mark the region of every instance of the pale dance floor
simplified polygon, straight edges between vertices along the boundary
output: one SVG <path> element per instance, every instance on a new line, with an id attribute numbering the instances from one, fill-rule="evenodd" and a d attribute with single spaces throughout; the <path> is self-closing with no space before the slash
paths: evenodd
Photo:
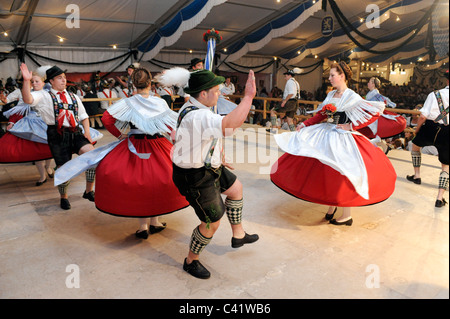
<path id="1" fill-rule="evenodd" d="M 244 227 L 250 233 L 259 233 L 259 242 L 236 249 L 231 248 L 231 233 L 226 216 L 211 243 L 201 255 L 201 262 L 212 272 L 209 280 L 196 279 L 182 270 L 182 264 L 188 250 L 188 245 L 193 228 L 199 223 L 191 207 L 160 218 L 168 224 L 167 230 L 140 241 L 134 235 L 139 222 L 135 219 L 115 217 L 99 212 L 93 203 L 81 198 L 85 183 L 84 174 L 73 179 L 68 191 L 72 209 L 66 212 L 60 209 L 57 189 L 49 182 L 40 187 L 33 186 L 39 177 L 36 168 L 30 164 L 0 165 L 0 299 L 29 298 L 99 298 L 202 299 L 217 298 L 240 299 L 371 298 L 449 298 L 449 207 L 434 208 L 440 165 L 436 156 L 423 155 L 422 186 L 406 181 L 405 176 L 413 172 L 409 151 L 393 150 L 388 155 L 398 174 L 395 193 L 388 200 L 376 205 L 352 209 L 354 222 L 351 227 L 330 225 L 324 219 L 326 207 L 299 200 L 286 194 L 271 183 L 267 170 L 270 165 L 265 155 L 280 156 L 272 137 L 260 129 L 256 134 L 258 143 L 267 143 L 266 154 L 258 153 L 256 142 L 242 129 L 235 136 L 235 153 L 229 150 L 228 154 L 239 159 L 234 161 L 235 173 L 244 185 Z M 103 129 L 104 137 L 98 144 L 103 145 L 115 139 Z M 257 126 L 245 125 L 252 130 Z"/>

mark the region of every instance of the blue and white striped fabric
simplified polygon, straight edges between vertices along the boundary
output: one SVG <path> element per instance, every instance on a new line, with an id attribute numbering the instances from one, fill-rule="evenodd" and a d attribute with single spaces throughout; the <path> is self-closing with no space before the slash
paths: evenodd
<path id="1" fill-rule="evenodd" d="M 213 71 L 214 59 L 216 45 L 216 41 L 214 38 L 210 38 L 207 43 L 207 55 L 205 61 L 205 69 L 211 71 Z"/>

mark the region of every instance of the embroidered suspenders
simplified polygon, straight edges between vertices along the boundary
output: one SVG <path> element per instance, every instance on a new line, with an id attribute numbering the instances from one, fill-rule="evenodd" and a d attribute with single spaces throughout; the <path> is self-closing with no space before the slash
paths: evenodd
<path id="1" fill-rule="evenodd" d="M 449 112 L 449 106 L 445 109 L 441 95 L 439 91 L 435 91 L 434 93 L 436 97 L 438 103 L 440 114 L 434 121 L 436 123 L 441 120 L 444 122 L 444 125 L 448 125 L 447 116 Z"/>
<path id="2" fill-rule="evenodd" d="M 54 108 L 55 118 L 55 122 L 58 127 L 58 121 L 59 111 L 60 109 L 73 111 L 72 112 L 74 113 L 74 117 L 77 123 L 79 122 L 78 115 L 78 104 L 76 99 L 73 93 L 69 92 L 68 93 L 70 97 L 72 100 L 72 104 L 66 104 L 59 102 L 58 101 L 55 95 L 50 91 L 49 93 L 52 99 Z"/>
<path id="3" fill-rule="evenodd" d="M 210 169 L 211 167 L 211 159 L 215 149 L 215 147 L 218 141 L 218 138 L 214 138 L 211 145 L 206 157 L 204 161 L 204 164 L 206 169 Z M 182 111 L 181 112 L 177 121 L 177 129 L 180 125 L 182 120 L 189 112 L 194 111 L 200 109 L 197 107 L 192 105 L 187 107 Z"/>

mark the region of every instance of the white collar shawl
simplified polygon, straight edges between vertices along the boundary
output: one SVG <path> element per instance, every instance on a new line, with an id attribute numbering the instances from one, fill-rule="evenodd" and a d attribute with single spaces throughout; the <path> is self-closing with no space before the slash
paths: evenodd
<path id="1" fill-rule="evenodd" d="M 176 128 L 177 114 L 168 107 L 166 101 L 160 98 L 151 96 L 145 98 L 138 94 L 131 97 L 123 99 L 117 102 L 108 108 L 108 113 L 117 120 L 115 125 L 121 132 L 125 132 L 128 128 L 130 123 L 146 134 L 152 135 L 160 133 L 170 133 L 172 128 Z"/>
<path id="2" fill-rule="evenodd" d="M 336 106 L 338 112 L 345 112 L 347 116 L 351 121 L 356 126 L 366 122 L 373 116 L 377 114 L 382 114 L 385 108 L 385 102 L 370 101 L 364 100 L 362 97 L 352 90 L 347 88 L 344 92 L 342 96 Z M 324 101 L 314 112 L 320 111 L 324 105 L 328 104 L 334 96 L 338 90 L 334 90 L 329 93 Z"/>

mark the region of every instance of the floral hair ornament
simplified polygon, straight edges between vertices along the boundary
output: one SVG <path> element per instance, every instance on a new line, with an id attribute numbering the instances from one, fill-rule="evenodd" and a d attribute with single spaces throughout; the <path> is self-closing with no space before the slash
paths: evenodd
<path id="1" fill-rule="evenodd" d="M 330 104 L 325 105 L 322 109 L 322 112 L 327 115 L 328 119 L 327 118 L 327 122 L 332 123 L 333 121 L 333 116 L 337 109 L 335 105 L 330 103 Z"/>

